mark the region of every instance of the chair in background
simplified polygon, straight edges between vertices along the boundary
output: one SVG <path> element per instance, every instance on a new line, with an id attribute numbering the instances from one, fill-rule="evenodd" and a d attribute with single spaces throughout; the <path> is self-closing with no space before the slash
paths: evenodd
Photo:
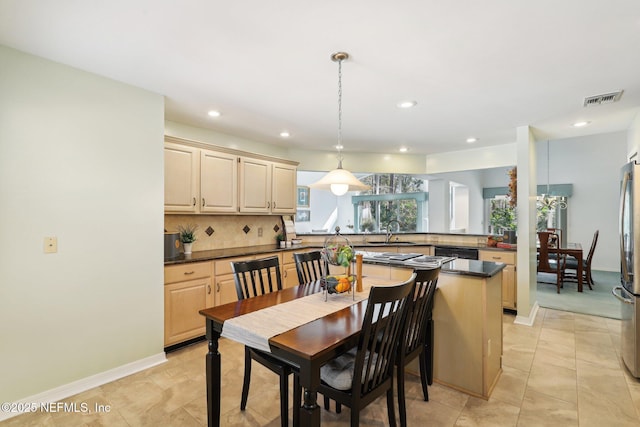
<path id="1" fill-rule="evenodd" d="M 323 269 L 328 272 L 328 267 L 325 262 L 323 267 L 322 251 L 311 251 L 313 252 L 299 253 L 294 253 L 294 257 L 299 283 L 300 285 L 315 281 L 320 280 L 323 274 Z"/>
<path id="2" fill-rule="evenodd" d="M 420 375 L 424 399 L 425 401 L 429 400 L 427 387 L 429 379 L 429 371 L 432 379 L 433 343 L 433 324 L 432 315 L 434 299 L 440 268 L 429 270 L 415 270 L 416 276 L 414 287 L 411 293 L 413 300 L 409 307 L 406 318 L 404 330 L 404 345 L 399 345 L 399 353 L 395 362 L 397 369 L 397 390 L 400 421 L 400 426 L 406 426 L 406 409 L 404 384 L 405 366 L 419 356 Z"/>
<path id="3" fill-rule="evenodd" d="M 414 273 L 410 279 L 398 285 L 390 286 L 371 287 L 358 344 L 355 348 L 335 358 L 321 367 L 321 383 L 317 389 L 320 393 L 342 405 L 351 408 L 351 427 L 359 426 L 360 411 L 386 392 L 389 425 L 396 426 L 393 393 L 393 377 L 395 360 L 398 353 L 398 345 L 403 342 L 402 336 L 406 312 L 409 306 L 416 275 Z M 295 392 L 299 396 L 302 391 L 298 383 Z"/>
<path id="4" fill-rule="evenodd" d="M 234 274 L 235 285 L 238 298 L 240 300 L 276 291 L 282 289 L 279 261 L 277 256 L 263 259 L 231 263 Z M 291 366 L 285 362 L 272 356 L 268 353 L 260 350 L 245 346 L 245 358 L 244 375 L 241 402 L 241 410 L 245 410 L 248 398 L 251 372 L 251 361 L 254 360 L 280 376 L 280 393 L 281 427 L 288 427 L 288 377 L 293 371 Z M 296 422 L 296 411 L 294 407 L 294 425 Z"/>
<path id="5" fill-rule="evenodd" d="M 537 262 L 537 273 L 550 273 L 555 274 L 556 280 L 557 292 L 559 293 L 563 283 L 563 279 L 566 262 L 566 256 L 560 252 L 559 245 L 550 245 L 550 242 L 554 241 L 558 242 L 558 235 L 547 231 L 537 232 L 539 243 L 539 254 Z"/>
<path id="6" fill-rule="evenodd" d="M 565 279 L 573 280 L 577 280 L 577 274 L 578 262 L 582 262 L 583 278 L 583 282 L 586 282 L 591 290 L 593 289 L 592 285 L 595 285 L 592 275 L 591 265 L 599 234 L 599 229 L 594 232 L 593 240 L 586 259 L 578 260 L 576 258 L 569 256 L 566 261 L 566 270 L 574 271 L 574 273 L 565 274 Z"/>

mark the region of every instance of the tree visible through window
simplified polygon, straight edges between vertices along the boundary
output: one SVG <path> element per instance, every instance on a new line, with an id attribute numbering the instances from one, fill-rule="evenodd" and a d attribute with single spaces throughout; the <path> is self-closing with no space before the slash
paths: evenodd
<path id="1" fill-rule="evenodd" d="M 373 174 L 361 180 L 371 186 L 370 190 L 360 193 L 352 198 L 354 205 L 354 223 L 358 225 L 357 232 L 375 232 L 386 231 L 387 224 L 393 220 L 398 221 L 399 225 L 395 224 L 389 228 L 393 231 L 410 232 L 421 231 L 421 225 L 422 215 L 427 198 L 424 189 L 424 181 L 410 175 L 396 174 Z"/>

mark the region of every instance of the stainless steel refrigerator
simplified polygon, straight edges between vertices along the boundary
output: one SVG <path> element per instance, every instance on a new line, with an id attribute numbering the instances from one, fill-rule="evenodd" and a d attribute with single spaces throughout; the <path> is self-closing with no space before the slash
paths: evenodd
<path id="1" fill-rule="evenodd" d="M 621 286 L 614 287 L 613 294 L 621 301 L 622 309 L 621 352 L 625 364 L 634 377 L 640 378 L 640 277 L 636 276 L 636 271 L 640 271 L 640 256 L 634 257 L 635 247 L 640 247 L 640 164 L 633 162 L 622 167 L 622 176 L 619 231 L 620 236 L 621 282 Z"/>

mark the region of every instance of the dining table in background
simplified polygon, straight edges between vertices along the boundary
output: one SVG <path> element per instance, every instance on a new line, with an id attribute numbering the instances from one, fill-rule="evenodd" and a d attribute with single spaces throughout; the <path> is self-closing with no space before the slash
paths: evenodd
<path id="1" fill-rule="evenodd" d="M 320 408 L 317 404 L 317 392 L 320 381 L 320 367 L 330 360 L 354 347 L 357 343 L 366 309 L 367 300 L 366 299 L 270 338 L 268 342 L 272 354 L 298 367 L 300 384 L 303 389 L 302 407 L 300 409 L 300 425 L 312 427 L 320 426 Z M 207 409 L 209 427 L 220 427 L 221 367 L 221 355 L 219 351 L 219 342 L 225 321 L 317 293 L 323 291 L 320 281 L 310 283 L 255 297 L 202 310 L 200 312 L 206 319 L 206 335 L 208 342 L 208 352 L 206 356 Z M 365 284 L 390 285 L 401 281 L 382 278 L 364 277 Z M 338 297 L 352 298 L 346 295 Z"/>
<path id="2" fill-rule="evenodd" d="M 560 254 L 571 256 L 578 260 L 577 264 L 577 268 L 576 275 L 577 273 L 578 292 L 583 292 L 583 251 L 581 243 L 567 243 L 566 246 L 558 248 Z M 539 244 L 536 249 L 539 251 Z"/>

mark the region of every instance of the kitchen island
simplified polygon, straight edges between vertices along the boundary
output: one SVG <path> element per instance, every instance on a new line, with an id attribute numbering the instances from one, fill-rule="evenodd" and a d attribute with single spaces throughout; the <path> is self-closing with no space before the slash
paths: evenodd
<path id="1" fill-rule="evenodd" d="M 502 272 L 506 264 L 473 260 L 455 259 L 442 264 L 433 310 L 434 332 L 434 350 L 433 355 L 434 381 L 477 397 L 488 399 L 502 371 Z M 371 257 L 363 266 L 363 274 L 400 280 L 404 280 L 409 277 L 416 263 L 411 263 L 412 258 L 405 260 L 392 259 L 387 262 L 380 258 Z M 409 372 L 419 374 L 418 364 L 416 359 L 408 368 Z"/>

